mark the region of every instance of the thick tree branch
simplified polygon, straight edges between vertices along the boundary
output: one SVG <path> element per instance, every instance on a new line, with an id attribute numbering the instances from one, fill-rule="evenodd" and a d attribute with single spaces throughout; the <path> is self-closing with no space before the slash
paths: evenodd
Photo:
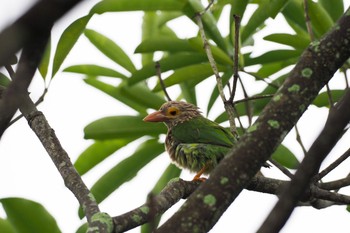
<path id="1" fill-rule="evenodd" d="M 174 232 L 208 232 L 218 220 L 222 214 L 248 184 L 277 147 L 286 135 L 293 127 L 324 85 L 329 81 L 334 74 L 350 56 L 350 47 L 347 42 L 350 37 L 350 14 L 348 10 L 333 29 L 319 42 L 311 44 L 303 54 L 285 82 L 265 108 L 255 123 L 243 136 L 229 155 L 225 157 L 212 173 L 208 180 L 195 191 L 177 213 L 156 231 L 161 233 Z"/>
<path id="2" fill-rule="evenodd" d="M 100 212 L 99 208 L 96 201 L 90 191 L 86 186 L 78 173 L 74 167 L 66 151 L 64 150 L 55 134 L 54 130 L 51 128 L 42 112 L 38 111 L 35 105 L 27 94 L 27 96 L 20 106 L 20 110 L 27 120 L 29 125 L 39 139 L 51 158 L 63 179 L 67 188 L 71 190 L 79 202 L 84 211 L 89 223 L 90 232 L 112 232 L 112 221 L 108 215 Z"/>
<path id="3" fill-rule="evenodd" d="M 52 1 L 45 0 L 41 0 L 34 5 L 22 16 L 11 25 L 4 29 L 0 34 L 0 67 L 8 64 L 14 54 L 18 52 L 21 48 L 26 47 L 31 47 L 33 42 L 38 40 L 43 35 L 50 33 L 53 23 L 68 11 L 74 7 L 81 0 L 50 0 Z"/>
<path id="4" fill-rule="evenodd" d="M 151 221 L 153 218 L 162 214 L 181 199 L 185 199 L 193 193 L 199 186 L 202 182 L 189 181 L 185 181 L 181 179 L 174 179 L 166 185 L 159 195 L 154 196 L 151 203 L 148 202 L 133 210 L 118 216 L 112 218 L 115 226 L 114 231 L 116 233 L 124 232 Z M 300 206 L 312 206 L 319 209 L 339 204 L 345 205 L 346 204 L 350 204 L 350 197 L 327 191 L 312 185 L 311 187 L 307 189 L 303 195 L 304 202 L 297 203 Z M 252 191 L 275 195 L 279 196 L 284 187 L 288 185 L 289 181 L 285 181 L 259 176 L 255 176 L 248 185 L 246 189 Z"/>
<path id="5" fill-rule="evenodd" d="M 23 63 L 20 59 L 18 68 L 15 78 L 4 92 L 0 101 L 0 138 L 7 127 L 11 119 L 17 110 L 20 104 L 27 94 L 27 89 L 39 63 L 48 40 L 54 22 L 75 5 L 80 0 L 72 0 L 66 1 L 54 0 L 52 1 L 42 0 L 39 1 L 21 17 L 11 25 L 3 30 L 0 34 L 0 67 L 6 65 L 10 64 L 10 61 L 16 52 L 23 48 L 22 59 L 32 62 L 29 67 L 27 62 Z M 21 77 L 21 79 L 17 78 L 16 77 L 17 76 Z"/>
<path id="6" fill-rule="evenodd" d="M 342 134 L 345 127 L 350 121 L 350 90 L 348 90 L 343 97 L 334 107 L 330 109 L 329 115 L 326 124 L 318 137 L 313 144 L 300 165 L 291 182 L 286 188 L 282 194 L 280 199 L 267 218 L 261 227 L 258 232 L 279 232 L 286 222 L 293 211 L 294 208 L 300 199 L 305 190 L 309 185 L 313 177 L 317 174 L 322 162 L 338 141 Z"/>
<path id="7" fill-rule="evenodd" d="M 49 32 L 45 32 L 47 33 L 40 36 L 42 37 L 36 39 L 38 40 L 32 42 L 32 45 L 24 48 L 19 62 L 17 71 L 14 75 L 13 79 L 9 86 L 5 90 L 0 101 L 0 138 L 6 129 L 11 119 L 24 99 L 28 94 L 27 89 L 33 77 L 37 67 L 40 61 L 47 42 L 49 37 Z"/>

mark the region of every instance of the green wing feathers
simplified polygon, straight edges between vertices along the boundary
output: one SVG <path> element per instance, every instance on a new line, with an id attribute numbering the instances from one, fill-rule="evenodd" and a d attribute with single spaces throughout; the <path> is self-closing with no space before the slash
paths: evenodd
<path id="1" fill-rule="evenodd" d="M 176 126 L 172 130 L 172 134 L 174 138 L 178 141 L 182 143 L 202 143 L 221 146 L 227 147 L 231 148 L 236 142 L 236 140 L 229 130 L 223 127 L 218 124 L 203 117 L 197 117 Z"/>

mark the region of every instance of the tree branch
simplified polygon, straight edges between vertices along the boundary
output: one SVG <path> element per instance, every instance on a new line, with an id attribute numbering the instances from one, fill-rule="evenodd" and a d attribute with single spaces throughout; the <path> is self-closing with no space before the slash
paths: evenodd
<path id="1" fill-rule="evenodd" d="M 49 37 L 54 22 L 81 0 L 69 0 L 65 1 L 55 0 L 51 1 L 41 0 L 36 3 L 33 7 L 11 25 L 3 30 L 0 34 L 0 66 L 8 65 L 16 52 L 23 48 L 22 57 L 27 61 L 29 57 L 33 65 L 28 68 L 35 67 L 34 70 L 28 70 L 27 65 L 20 60 L 18 70 L 16 75 L 20 76 L 21 80 L 15 78 L 4 92 L 0 101 L 0 139 L 8 124 L 18 108 L 20 103 L 27 94 L 27 89 L 30 83 L 41 58 Z"/>
<path id="2" fill-rule="evenodd" d="M 224 88 L 220 74 L 219 74 L 217 66 L 211 51 L 210 45 L 206 37 L 200 13 L 196 13 L 195 18 L 196 22 L 199 28 L 199 32 L 202 40 L 205 52 L 214 74 L 216 78 L 217 86 L 219 93 L 220 96 L 224 104 L 225 109 L 228 115 L 228 117 L 230 125 L 230 129 L 233 134 L 238 138 L 238 134 L 235 123 L 234 118 L 235 120 L 234 111 L 234 106 L 229 102 L 227 100 L 224 93 Z"/>
<path id="3" fill-rule="evenodd" d="M 152 198 L 152 202 L 147 202 L 141 206 L 119 216 L 113 217 L 113 221 L 115 226 L 114 231 L 116 233 L 124 232 L 151 221 L 153 218 L 162 214 L 181 199 L 185 199 L 193 193 L 201 184 L 201 182 L 195 181 L 185 181 L 181 179 L 173 179 L 166 185 L 160 193 Z M 319 209 L 338 204 L 350 204 L 350 197 L 324 190 L 315 186 L 312 186 L 307 189 L 303 195 L 304 197 L 304 201 L 299 203 L 298 206 L 312 206 Z M 248 185 L 246 189 L 252 191 L 275 195 L 279 196 L 284 187 L 288 185 L 289 181 L 279 180 L 262 176 L 255 176 Z"/>
<path id="4" fill-rule="evenodd" d="M 350 48 L 347 41 L 350 36 L 350 15 L 348 10 L 333 29 L 319 42 L 311 44 L 301 57 L 299 61 L 289 75 L 283 85 L 264 109 L 255 123 L 247 131 L 232 150 L 212 172 L 208 180 L 199 187 L 188 199 L 178 212 L 158 229 L 157 233 L 178 232 L 208 232 L 228 207 L 248 184 L 277 147 L 285 136 L 293 127 L 321 89 L 330 79 L 337 70 L 350 57 Z"/>
<path id="5" fill-rule="evenodd" d="M 35 105 L 27 95 L 20 107 L 20 110 L 27 120 L 29 125 L 41 142 L 61 175 L 67 188 L 71 190 L 79 202 L 84 211 L 89 223 L 89 228 L 100 230 L 97 232 L 112 232 L 112 220 L 107 214 L 101 213 L 96 201 L 90 191 L 86 186 L 78 173 L 74 167 L 66 151 L 62 147 L 52 128 L 51 128 L 42 112 L 38 111 Z M 96 231 L 88 231 L 92 233 Z"/>
<path id="6" fill-rule="evenodd" d="M 12 58 L 12 56 L 22 48 L 27 47 L 31 47 L 33 43 L 44 35 L 49 34 L 51 30 L 53 23 L 68 11 L 74 7 L 80 0 L 53 0 L 49 1 L 45 0 L 42 0 L 35 3 L 30 9 L 11 25 L 4 29 L 0 34 L 0 66 L 7 65 Z"/>
<path id="7" fill-rule="evenodd" d="M 288 219 L 297 203 L 300 199 L 304 191 L 309 185 L 313 178 L 317 173 L 322 162 L 337 142 L 342 134 L 344 129 L 350 120 L 350 90 L 348 90 L 340 101 L 332 108 L 330 110 L 328 118 L 323 130 L 313 144 L 300 165 L 290 184 L 285 189 L 280 199 L 271 212 L 259 230 L 260 233 L 267 232 L 278 232 L 283 226 Z"/>

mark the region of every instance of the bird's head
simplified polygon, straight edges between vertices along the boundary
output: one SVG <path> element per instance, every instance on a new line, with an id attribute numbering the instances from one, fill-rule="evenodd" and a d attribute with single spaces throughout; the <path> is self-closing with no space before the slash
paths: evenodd
<path id="1" fill-rule="evenodd" d="M 197 117 L 201 115 L 200 111 L 199 111 L 198 107 L 192 104 L 181 101 L 169 101 L 165 103 L 164 103 L 159 110 L 150 114 L 143 119 L 146 122 L 163 122 L 170 128 L 178 124 L 189 120 L 195 117 Z"/>

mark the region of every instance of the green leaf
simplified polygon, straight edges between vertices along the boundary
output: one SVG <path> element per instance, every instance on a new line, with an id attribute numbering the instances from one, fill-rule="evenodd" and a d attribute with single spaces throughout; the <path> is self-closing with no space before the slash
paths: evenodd
<path id="1" fill-rule="evenodd" d="M 184 51 L 188 52 L 192 52 L 195 51 L 189 43 L 188 40 L 180 39 L 176 38 L 163 37 L 159 38 L 151 38 L 143 40 L 140 45 L 139 44 L 135 50 L 135 53 L 148 53 L 158 51 L 162 51 L 175 52 L 173 53 Z"/>
<path id="2" fill-rule="evenodd" d="M 89 224 L 85 223 L 83 224 L 77 229 L 76 233 L 86 233 L 88 229 L 88 225 Z"/>
<path id="3" fill-rule="evenodd" d="M 123 184 L 128 181 L 135 177 L 140 170 L 151 161 L 160 154 L 164 151 L 164 145 L 158 142 L 158 139 L 150 139 L 141 144 L 132 155 L 122 161 L 115 166 L 105 174 L 95 183 L 91 189 L 91 191 L 94 195 L 98 203 L 102 201 Z"/>
<path id="4" fill-rule="evenodd" d="M 11 223 L 9 220 L 4 219 L 0 218 L 0 232 L 3 233 L 16 233 L 16 229 L 15 228 Z"/>
<path id="5" fill-rule="evenodd" d="M 11 82 L 11 80 L 4 74 L 0 72 L 0 86 L 7 87 Z"/>
<path id="6" fill-rule="evenodd" d="M 305 21 L 304 10 L 302 4 L 300 0 L 290 0 L 287 5 L 286 5 L 282 11 L 282 13 L 291 27 L 296 31 L 301 32 L 301 31 L 305 32 L 306 35 L 308 35 Z M 296 34 L 301 34 L 299 33 L 298 33 Z"/>
<path id="7" fill-rule="evenodd" d="M 325 107 L 329 108 L 330 106 L 329 97 L 327 92 L 323 92 L 318 95 L 313 102 L 313 106 L 314 105 L 318 107 Z M 331 95 L 333 102 L 335 102 L 339 101 L 340 98 L 345 94 L 345 90 L 331 90 Z"/>
<path id="8" fill-rule="evenodd" d="M 318 36 L 322 36 L 324 34 L 332 27 L 334 23 L 332 19 L 327 12 L 322 6 L 321 4 L 308 0 L 309 14 L 310 17 L 313 30 L 317 33 Z"/>
<path id="9" fill-rule="evenodd" d="M 62 34 L 57 45 L 56 52 L 54 56 L 53 63 L 52 74 L 53 78 L 61 66 L 63 62 L 74 45 L 84 30 L 92 15 L 88 15 L 78 19 L 68 26 Z"/>
<path id="10" fill-rule="evenodd" d="M 271 18 L 275 18 L 275 17 L 288 2 L 290 0 L 271 0 L 269 1 L 264 1 L 260 3 L 258 8 L 253 14 L 250 18 L 247 24 L 242 28 L 241 33 L 241 39 L 242 43 L 246 43 L 245 42 L 256 30 L 258 28 L 263 24 L 265 20 L 271 17 Z"/>
<path id="11" fill-rule="evenodd" d="M 105 0 L 99 2 L 91 9 L 91 13 L 101 14 L 106 12 L 123 11 L 177 11 L 181 11 L 187 1 L 181 0 L 149 0 L 145 1 L 133 0 L 117 0 L 119 1 L 111 0 Z"/>
<path id="12" fill-rule="evenodd" d="M 83 80 L 90 85 L 93 86 L 111 96 L 142 114 L 146 114 L 146 109 L 149 108 L 157 109 L 165 102 L 163 98 L 157 94 L 150 91 L 144 84 L 140 83 L 132 86 L 128 86 L 127 83 L 123 82 L 116 87 L 101 81 L 95 78 L 88 78 Z"/>
<path id="13" fill-rule="evenodd" d="M 162 60 L 159 60 L 160 67 L 162 72 L 164 72 L 177 69 L 181 67 L 188 66 L 194 64 L 203 63 L 201 62 L 207 61 L 207 58 L 205 54 L 193 53 L 177 53 L 169 56 L 161 59 Z M 129 85 L 134 85 L 134 84 L 144 80 L 155 75 L 156 75 L 155 63 L 151 64 L 149 64 L 144 66 L 139 70 L 135 71 L 128 80 Z"/>
<path id="14" fill-rule="evenodd" d="M 290 169 L 297 169 L 298 165 L 300 164 L 298 160 L 294 154 L 286 147 L 281 144 L 272 155 L 272 159 L 274 160 L 283 166 Z"/>
<path id="15" fill-rule="evenodd" d="M 291 65 L 294 65 L 298 59 L 298 57 L 294 57 L 294 58 L 287 59 L 276 62 L 265 64 L 255 73 L 256 76 L 261 78 L 263 79 L 268 77 L 280 71 L 284 68 Z"/>
<path id="16" fill-rule="evenodd" d="M 293 47 L 296 49 L 303 50 L 309 45 L 310 41 L 309 37 L 304 37 L 300 35 L 295 35 L 280 33 L 275 33 L 277 34 L 272 34 L 265 37 L 263 39 L 274 42 L 282 44 Z"/>
<path id="17" fill-rule="evenodd" d="M 233 65 L 233 61 L 230 57 L 229 55 L 228 55 L 222 50 L 216 46 L 212 45 L 210 45 L 210 48 L 213 55 L 214 60 L 218 63 L 225 65 Z M 189 40 L 190 45 L 194 48 L 199 52 L 205 54 L 204 45 L 202 41 L 199 37 L 195 37 L 190 39 Z"/>
<path id="18" fill-rule="evenodd" d="M 334 22 L 336 22 L 344 12 L 344 1 L 342 0 L 331 0 L 333 1 L 327 0 L 320 0 L 318 1 L 328 13 Z"/>
<path id="19" fill-rule="evenodd" d="M 213 75 L 213 71 L 209 63 L 203 63 L 201 64 L 197 64 L 180 68 L 174 71 L 174 73 L 164 80 L 165 87 L 169 87 L 173 85 L 178 84 L 182 82 L 188 81 L 190 85 L 195 85 L 205 79 L 212 75 Z M 161 87 L 159 83 L 158 83 L 154 89 L 153 91 L 160 91 Z M 218 65 L 218 69 L 219 71 L 223 71 L 227 68 L 226 67 Z"/>
<path id="20" fill-rule="evenodd" d="M 219 97 L 219 92 L 217 86 L 214 86 L 213 89 L 212 93 L 208 102 L 207 108 L 207 112 L 209 113 L 218 97 Z M 225 84 L 226 84 L 231 77 L 232 77 L 233 73 L 233 69 L 229 69 L 225 72 L 224 72 L 221 78 L 222 78 L 222 83 Z"/>
<path id="21" fill-rule="evenodd" d="M 49 61 L 50 63 L 51 46 L 51 38 L 48 42 L 46 47 L 42 58 L 39 66 L 38 69 L 43 79 L 45 80 L 48 71 Z"/>
<path id="22" fill-rule="evenodd" d="M 153 11 L 149 11 L 144 13 L 142 24 L 142 41 L 147 40 L 145 39 L 155 38 L 159 36 L 158 18 L 158 14 Z M 147 54 L 142 54 L 142 66 L 149 64 L 153 63 L 153 59 L 154 53 L 145 53 Z"/>
<path id="23" fill-rule="evenodd" d="M 181 84 L 180 82 L 181 94 L 186 101 L 186 102 L 193 103 L 191 104 L 197 105 L 197 101 L 196 94 L 195 86 L 189 84 L 189 82 L 182 82 Z"/>
<path id="24" fill-rule="evenodd" d="M 129 57 L 122 49 L 122 48 L 113 41 L 107 37 L 93 30 L 89 29 L 85 29 L 84 34 L 96 48 L 97 48 L 105 55 L 113 61 L 130 72 L 134 72 L 136 69 L 133 63 Z"/>
<path id="25" fill-rule="evenodd" d="M 227 51 L 227 47 L 226 43 L 219 30 L 217 27 L 217 22 L 215 18 L 210 11 L 206 11 L 205 14 L 201 14 L 201 18 L 203 25 L 204 29 L 207 34 L 217 45 L 220 48 L 224 51 Z M 205 8 L 201 3 L 201 1 L 195 0 L 188 0 L 188 4 L 186 6 L 183 10 L 183 11 L 187 16 L 189 19 L 193 20 L 196 25 L 197 23 L 195 19 L 195 15 L 199 13 L 204 12 Z"/>
<path id="26" fill-rule="evenodd" d="M 118 72 L 113 69 L 96 65 L 88 64 L 83 64 L 81 65 L 75 65 L 68 67 L 63 70 L 64 72 L 68 72 L 84 74 L 88 76 L 100 76 L 115 77 L 123 79 L 127 79 L 127 76 Z"/>
<path id="27" fill-rule="evenodd" d="M 47 211 L 42 205 L 36 202 L 29 200 L 21 198 L 6 198 L 0 199 L 0 203 L 1 203 L 6 213 L 8 219 L 16 230 L 16 232 L 37 233 L 45 233 L 49 232 L 52 233 L 56 233 L 61 232 L 57 225 L 56 221 Z"/>
<path id="28" fill-rule="evenodd" d="M 130 139 L 120 139 L 112 140 L 96 141 L 91 145 L 84 151 L 81 153 L 74 164 L 75 168 L 76 168 L 80 175 L 83 175 L 116 151 L 125 146 L 136 138 L 132 138 Z"/>
<path id="29" fill-rule="evenodd" d="M 282 60 L 285 60 L 293 58 L 299 57 L 302 51 L 298 50 L 272 50 L 274 51 L 269 51 L 257 57 L 252 58 L 246 55 L 244 55 L 244 57 L 245 65 L 248 66 L 259 64 L 265 64 L 269 63 L 278 62 Z"/>
<path id="30" fill-rule="evenodd" d="M 107 139 L 129 139 L 136 138 L 148 135 L 155 136 L 166 132 L 166 129 L 164 125 L 160 123 L 159 124 L 155 124 L 143 122 L 143 117 L 139 116 L 112 116 L 99 119 L 89 124 L 84 128 L 85 138 L 88 139 L 104 140 Z"/>

